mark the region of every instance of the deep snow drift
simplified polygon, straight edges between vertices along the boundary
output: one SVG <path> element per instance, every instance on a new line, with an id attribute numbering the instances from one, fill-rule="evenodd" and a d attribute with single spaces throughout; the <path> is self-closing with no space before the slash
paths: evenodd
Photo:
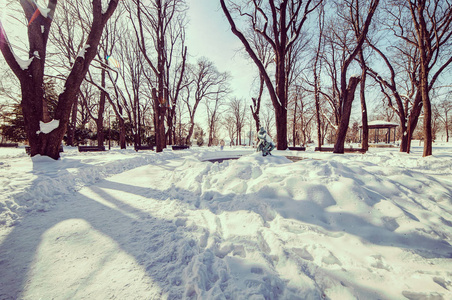
<path id="1" fill-rule="evenodd" d="M 59 162 L 41 157 L 28 158 L 23 149 L 0 149 L 0 299 L 323 299 L 452 299 L 452 146 L 435 147 L 433 157 L 422 158 L 420 149 L 409 155 L 393 149 L 372 149 L 366 154 L 333 155 L 327 153 L 276 151 L 269 157 L 263 157 L 246 148 L 198 148 L 174 152 L 169 150 L 162 153 L 113 150 L 105 153 L 78 153 L 76 149 L 66 148 Z M 205 160 L 225 157 L 241 158 L 213 164 Z M 303 160 L 294 162 L 284 156 L 301 156 Z"/>

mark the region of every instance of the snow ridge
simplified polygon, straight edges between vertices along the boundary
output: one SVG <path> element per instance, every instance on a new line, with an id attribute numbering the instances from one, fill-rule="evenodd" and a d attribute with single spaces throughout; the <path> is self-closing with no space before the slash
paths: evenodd
<path id="1" fill-rule="evenodd" d="M 67 146 L 66 152 L 62 154 L 62 158 L 58 161 L 38 155 L 30 159 L 24 166 L 22 157 L 26 156 L 25 151 L 18 156 L 13 156 L 11 161 L 0 162 L 0 169 L 16 170 L 14 175 L 0 176 L 0 183 L 4 183 L 0 189 L 4 199 L 0 199 L 0 226 L 13 226 L 18 223 L 25 213 L 49 211 L 57 202 L 64 201 L 65 198 L 79 190 L 84 186 L 91 185 L 103 179 L 153 162 L 157 159 L 155 155 L 139 153 L 132 150 L 117 151 L 109 154 L 105 153 L 95 154 L 91 153 L 81 154 Z M 165 152 L 162 156 L 170 158 L 174 155 L 170 152 Z M 21 163 L 18 167 L 14 164 L 16 160 Z M 80 163 L 84 164 L 84 168 L 80 168 Z M 93 154 L 98 158 L 92 159 Z"/>

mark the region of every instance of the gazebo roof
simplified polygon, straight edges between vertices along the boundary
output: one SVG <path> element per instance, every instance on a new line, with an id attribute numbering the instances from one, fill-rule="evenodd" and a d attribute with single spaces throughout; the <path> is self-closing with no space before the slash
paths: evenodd
<path id="1" fill-rule="evenodd" d="M 368 128 L 371 129 L 379 129 L 386 128 L 386 129 L 390 128 L 394 128 L 398 126 L 399 126 L 399 124 L 394 122 L 390 122 L 381 120 L 374 120 L 376 121 L 372 121 L 368 122 Z M 362 127 L 362 125 L 358 126 L 361 127 Z"/>

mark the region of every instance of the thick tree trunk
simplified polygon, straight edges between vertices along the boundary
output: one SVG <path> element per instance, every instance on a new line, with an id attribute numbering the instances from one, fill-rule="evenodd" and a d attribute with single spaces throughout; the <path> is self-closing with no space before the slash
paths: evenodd
<path id="1" fill-rule="evenodd" d="M 406 124 L 408 124 L 408 121 L 405 119 L 401 119 L 401 137 L 400 152 L 407 152 L 408 142 L 408 137 L 407 128 Z"/>
<path id="2" fill-rule="evenodd" d="M 278 107 L 275 111 L 276 120 L 277 138 L 277 149 L 280 150 L 286 150 L 288 145 L 287 144 L 287 110 L 284 108 Z"/>
<path id="3" fill-rule="evenodd" d="M 410 153 L 411 144 L 412 138 L 418 122 L 419 117 L 421 113 L 423 105 L 421 94 L 418 90 L 415 96 L 415 99 L 408 120 L 408 125 L 406 131 L 407 132 L 406 139 L 406 147 L 403 152 Z"/>
<path id="4" fill-rule="evenodd" d="M 433 134 L 432 133 L 432 115 L 431 104 L 429 96 L 428 89 L 427 75 L 425 75 L 425 78 L 421 79 L 421 83 L 422 87 L 421 88 L 422 98 L 424 113 L 423 128 L 424 140 L 424 144 L 423 155 L 424 157 L 432 155 Z"/>
<path id="5" fill-rule="evenodd" d="M 344 154 L 344 146 L 350 118 L 352 105 L 354 98 L 355 91 L 357 86 L 360 81 L 360 77 L 351 77 L 347 88 L 344 96 L 343 103 L 342 114 L 337 132 L 336 142 L 334 148 L 334 153 L 339 153 Z"/>
<path id="6" fill-rule="evenodd" d="M 407 138 L 406 153 L 410 153 L 411 148 L 411 144 L 414 132 L 417 126 L 419 115 L 413 114 L 411 115 L 410 116 L 409 121 L 407 129 Z"/>
<path id="7" fill-rule="evenodd" d="M 43 94 L 42 85 L 37 84 L 33 84 L 32 79 L 21 80 L 21 87 L 22 99 L 21 103 L 22 111 L 24 117 L 25 129 L 29 144 L 31 156 L 42 153 L 42 150 L 45 145 L 43 145 L 44 141 L 41 141 L 39 137 L 40 125 L 40 121 L 42 120 L 43 108 L 42 104 L 43 98 Z"/>

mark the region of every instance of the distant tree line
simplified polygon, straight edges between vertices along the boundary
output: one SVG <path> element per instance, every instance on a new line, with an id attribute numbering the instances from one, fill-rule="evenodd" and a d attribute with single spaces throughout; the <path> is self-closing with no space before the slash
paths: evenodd
<path id="1" fill-rule="evenodd" d="M 185 0 L 84 1 L 80 2 L 49 0 L 46 14 L 34 14 L 40 7 L 32 0 L 8 3 L 8 10 L 21 12 L 23 25 L 28 29 L 28 60 L 26 65 L 16 59 L 14 48 L 0 22 L 0 49 L 7 64 L 17 80 L 9 79 L 10 86 L 1 85 L 0 93 L 10 100 L 1 108 L 2 139 L 29 142 L 31 155 L 42 154 L 58 160 L 60 144 L 76 145 L 89 142 L 101 145 L 113 141 L 122 148 L 147 144 L 154 145 L 158 153 L 168 145 L 182 144 L 215 145 L 226 136 L 234 144 L 252 143 L 254 133 L 262 126 L 272 133 L 279 149 L 286 149 L 289 144 L 304 145 L 315 140 L 319 147 L 327 143 L 334 143 L 334 152 L 343 153 L 345 143 L 360 141 L 365 150 L 369 144 L 368 120 L 377 118 L 399 122 L 400 151 L 410 152 L 411 140 L 417 137 L 424 140 L 424 156 L 431 155 L 436 132 L 443 130 L 449 139 L 451 104 L 450 100 L 452 49 L 452 5 L 449 1 L 359 0 L 272 0 L 268 1 L 220 0 L 219 3 L 233 34 L 242 42 L 244 52 L 254 64 L 258 73 L 253 90 L 256 94 L 249 99 L 233 97 L 229 73 L 217 69 L 207 57 L 199 57 L 193 62 L 186 44 L 187 12 L 189 3 Z M 58 120 L 52 132 L 43 132 L 40 124 Z M 352 114 L 352 107 L 359 107 L 359 118 Z"/>

